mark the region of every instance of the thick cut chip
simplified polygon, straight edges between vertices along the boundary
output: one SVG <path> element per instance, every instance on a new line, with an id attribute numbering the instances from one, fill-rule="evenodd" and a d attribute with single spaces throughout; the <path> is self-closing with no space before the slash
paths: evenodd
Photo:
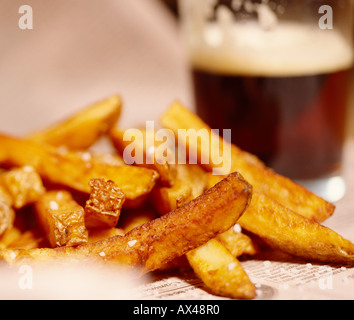
<path id="1" fill-rule="evenodd" d="M 117 150 L 129 164 L 147 167 L 156 170 L 160 176 L 160 181 L 163 186 L 170 187 L 174 185 L 176 175 L 176 171 L 173 160 L 172 164 L 161 154 L 157 152 L 162 143 L 161 139 L 157 139 L 155 132 L 151 131 L 151 132 L 145 130 L 133 129 L 124 131 L 117 128 L 112 128 L 109 133 L 109 135 L 114 145 Z M 167 145 L 164 151 L 167 152 Z M 131 154 L 135 155 L 133 158 Z M 127 150 L 130 152 L 125 152 Z"/>
<path id="2" fill-rule="evenodd" d="M 77 246 L 88 242 L 88 233 L 85 226 L 84 213 L 84 209 L 74 201 L 70 193 L 66 191 L 48 191 L 40 197 L 38 201 L 35 203 L 36 217 L 48 240 L 52 248 L 64 246 Z"/>
<path id="3" fill-rule="evenodd" d="M 178 140 L 178 145 L 183 144 L 190 156 L 197 157 L 200 163 L 206 170 L 211 171 L 220 167 L 220 164 L 215 161 L 216 155 L 219 155 L 222 161 L 222 166 L 232 172 L 237 171 L 258 191 L 277 201 L 292 210 L 308 218 L 321 223 L 333 214 L 335 208 L 333 204 L 327 202 L 291 180 L 274 172 L 268 168 L 256 157 L 240 149 L 236 145 L 231 145 L 218 135 L 197 116 L 176 101 L 160 119 L 162 126 L 172 130 L 175 134 Z"/>
<path id="4" fill-rule="evenodd" d="M 21 168 L 12 169 L 1 174 L 0 175 L 0 182 L 6 189 L 12 198 L 13 208 L 18 209 L 22 208 L 25 206 L 33 203 L 46 191 L 43 185 L 42 180 L 38 173 L 30 166 L 26 166 Z"/>
<path id="5" fill-rule="evenodd" d="M 148 197 L 158 178 L 158 173 L 153 170 L 145 168 L 132 166 L 122 166 L 112 165 L 97 160 L 97 158 L 65 150 L 47 145 L 40 144 L 27 140 L 18 139 L 4 135 L 0 135 L 0 164 L 15 166 L 32 166 L 44 180 L 57 184 L 88 194 L 90 193 L 89 180 L 97 178 L 101 178 L 114 181 L 122 190 L 126 196 L 125 206 L 136 207 L 141 205 Z"/>
<path id="6" fill-rule="evenodd" d="M 282 251 L 305 260 L 327 263 L 333 263 L 354 265 L 354 244 L 345 239 L 334 231 L 300 215 L 277 203 L 275 201 L 260 193 L 254 192 L 251 203 L 247 210 L 238 222 L 242 227 L 258 236 L 273 248 L 278 249 Z"/>
<path id="7" fill-rule="evenodd" d="M 87 228 L 112 228 L 116 226 L 118 222 L 123 204 L 125 200 L 125 195 L 120 188 L 117 187 L 113 181 L 102 179 L 94 179 L 90 181 L 91 192 L 89 200 L 87 200 L 85 208 L 85 223 Z"/>
<path id="8" fill-rule="evenodd" d="M 214 294 L 237 299 L 253 299 L 256 295 L 256 289 L 254 285 L 251 281 L 238 260 L 216 239 L 213 239 L 195 250 L 192 250 L 186 254 L 190 264 L 197 275 Z"/>
<path id="9" fill-rule="evenodd" d="M 98 102 L 93 105 L 88 107 L 67 119 L 46 129 L 35 133 L 28 136 L 29 139 L 42 143 L 47 143 L 54 146 L 65 146 L 71 149 L 83 150 L 88 148 L 92 145 L 106 132 L 117 123 L 121 113 L 121 98 L 118 96 L 112 96 L 102 101 Z"/>
<path id="10" fill-rule="evenodd" d="M 65 247 L 53 249 L 13 250 L 7 249 L 0 251 L 0 258 L 11 263 L 20 263 L 24 261 L 36 261 L 49 262 L 53 259 L 69 259 L 73 261 L 82 261 L 85 257 L 89 259 L 96 258 L 106 261 L 112 261 L 131 266 L 140 266 L 145 272 L 159 269 L 167 263 L 204 244 L 221 233 L 226 231 L 235 224 L 248 206 L 252 196 L 252 187 L 238 173 L 233 173 L 212 188 L 208 190 L 199 197 L 172 212 L 132 230 L 123 236 L 118 236 L 104 240 L 79 246 L 75 248 Z"/>
<path id="11" fill-rule="evenodd" d="M 253 253 L 251 243 L 226 231 L 226 234 L 222 233 L 217 236 L 219 240 L 223 239 L 225 242 L 218 241 L 214 239 L 208 244 L 193 250 L 193 253 L 187 253 L 186 258 L 192 268 L 210 290 L 212 292 L 217 295 L 228 296 L 235 298 L 254 298 L 254 287 L 248 278 L 247 274 L 242 270 L 242 267 L 236 259 L 240 255 L 248 253 Z M 178 164 L 177 169 L 177 180 L 190 189 L 190 197 L 194 199 L 204 192 L 209 186 L 209 174 L 197 165 L 188 165 Z M 156 186 L 154 190 L 160 189 L 160 197 L 155 196 L 155 202 L 160 203 L 159 207 L 160 209 L 164 203 L 167 208 L 169 203 L 176 204 L 177 207 L 184 204 L 176 201 L 182 199 L 176 189 L 176 184 L 172 188 L 160 187 Z M 230 273 L 224 275 L 223 271 L 227 269 L 227 265 L 231 263 L 235 263 L 236 269 Z M 209 187 L 212 187 L 223 179 L 219 179 Z M 164 191 L 169 197 L 162 197 Z M 217 275 L 215 269 L 221 269 Z M 161 215 L 164 213 L 159 210 Z"/>
<path id="12" fill-rule="evenodd" d="M 219 235 L 217 238 L 236 258 L 245 255 L 254 255 L 259 253 L 259 248 L 256 242 L 250 237 L 242 232 L 242 227 L 238 224 L 237 224 L 224 233 Z M 223 179 L 225 177 L 215 175 L 208 172 L 207 177 L 207 189 L 212 187 Z"/>

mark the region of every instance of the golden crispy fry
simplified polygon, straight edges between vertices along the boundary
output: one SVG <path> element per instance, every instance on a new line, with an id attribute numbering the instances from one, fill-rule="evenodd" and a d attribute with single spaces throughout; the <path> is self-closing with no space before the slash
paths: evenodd
<path id="1" fill-rule="evenodd" d="M 239 299 L 253 299 L 256 295 L 256 289 L 254 285 L 251 281 L 238 260 L 216 239 L 212 239 L 202 246 L 195 250 L 192 250 L 186 254 L 189 262 L 197 275 L 206 285 L 211 290 L 213 294 Z"/>
<path id="2" fill-rule="evenodd" d="M 119 227 L 123 229 L 126 233 L 130 231 L 135 228 L 140 226 L 157 218 L 158 217 L 157 213 L 149 208 L 141 208 L 143 209 L 127 210 L 122 214 L 120 219 L 119 222 Z"/>
<path id="3" fill-rule="evenodd" d="M 121 98 L 118 96 L 112 96 L 102 101 L 98 102 L 93 105 L 88 107 L 67 119 L 44 130 L 35 133 L 28 136 L 29 139 L 42 143 L 47 143 L 54 146 L 65 146 L 71 149 L 86 149 L 92 145 L 105 133 L 113 126 L 117 123 L 121 113 Z"/>
<path id="4" fill-rule="evenodd" d="M 259 253 L 259 249 L 256 243 L 247 235 L 243 233 L 236 230 L 235 226 L 231 228 L 227 231 L 217 236 L 217 238 L 230 252 L 233 256 L 237 258 L 243 255 L 247 255 L 251 256 Z"/>
<path id="5" fill-rule="evenodd" d="M 322 222 L 332 215 L 334 211 L 334 205 L 329 203 L 287 178 L 275 173 L 269 169 L 258 159 L 254 156 L 241 150 L 236 145 L 231 145 L 231 154 L 224 157 L 224 167 L 229 167 L 231 172 L 236 171 L 240 172 L 249 183 L 253 185 L 254 189 L 277 201 L 292 210 L 310 219 L 320 222 Z M 207 159 L 203 165 L 206 170 L 210 171 L 220 165 L 216 164 L 212 155 L 221 155 L 225 152 L 223 144 L 225 141 L 210 129 L 200 118 L 184 107 L 176 101 L 160 119 L 162 126 L 172 130 L 178 138 L 178 142 L 184 144 L 190 152 L 197 154 L 199 159 Z M 192 129 L 203 134 L 202 139 L 188 139 L 187 135 L 178 135 L 179 129 Z M 203 139 L 206 141 L 208 148 L 203 148 Z"/>
<path id="6" fill-rule="evenodd" d="M 217 238 L 236 258 L 245 255 L 254 255 L 259 253 L 259 248 L 255 241 L 248 236 L 242 233 L 241 225 L 237 224 L 224 233 L 219 235 Z M 216 183 L 220 182 L 224 177 L 215 175 L 208 172 L 207 177 L 207 187 L 209 188 L 213 187 Z"/>
<path id="7" fill-rule="evenodd" d="M 53 249 L 13 250 L 7 249 L 0 251 L 0 259 L 13 263 L 24 261 L 50 261 L 50 259 L 69 259 L 82 261 L 83 257 L 103 259 L 105 261 L 113 261 L 132 266 L 141 266 L 145 272 L 155 270 L 176 258 L 182 256 L 187 252 L 200 246 L 225 231 L 235 224 L 247 207 L 252 196 L 252 188 L 238 173 L 233 173 L 199 197 L 170 213 L 134 229 L 123 236 L 118 236 L 104 240 L 75 247 L 64 247 Z"/>
<path id="8" fill-rule="evenodd" d="M 158 172 L 149 169 L 131 166 L 118 166 L 100 162 L 86 154 L 83 156 L 75 152 L 71 152 L 57 148 L 11 137 L 0 134 L 0 144 L 2 147 L 0 150 L 0 164 L 15 166 L 32 166 L 40 175 L 45 180 L 55 184 L 59 184 L 69 188 L 89 194 L 90 190 L 89 181 L 96 178 L 102 178 L 113 181 L 122 189 L 126 196 L 126 200 L 125 205 L 129 207 L 136 207 L 146 200 L 158 178 Z"/>
<path id="9" fill-rule="evenodd" d="M 125 195 L 120 188 L 117 187 L 113 181 L 102 179 L 94 179 L 90 181 L 91 192 L 89 200 L 87 200 L 85 208 L 85 223 L 87 228 L 112 228 L 117 225 L 122 207 L 125 200 Z"/>
<path id="10" fill-rule="evenodd" d="M 35 204 L 36 215 L 37 219 L 49 242 L 52 248 L 64 246 L 76 246 L 88 242 L 88 234 L 85 226 L 84 209 L 74 201 L 70 193 L 66 191 L 49 191 L 42 195 Z"/>
<path id="11" fill-rule="evenodd" d="M 30 166 L 25 166 L 25 167 L 13 169 L 3 173 L 0 176 L 0 182 L 6 189 L 12 198 L 13 208 L 18 209 L 22 208 L 25 206 L 33 203 L 46 191 L 43 185 L 42 180 L 38 173 Z"/>
<path id="12" fill-rule="evenodd" d="M 111 139 L 118 152 L 122 155 L 124 154 L 124 150 L 130 145 L 132 145 L 135 152 L 135 158 L 140 158 L 144 161 L 141 163 L 133 163 L 134 165 L 138 165 L 153 169 L 159 173 L 160 177 L 160 181 L 163 186 L 170 187 L 174 185 L 176 174 L 176 170 L 174 165 L 163 159 L 155 152 L 160 142 L 155 139 L 155 133 L 153 132 L 149 133 L 145 130 L 134 130 L 134 132 L 124 131 L 117 128 L 112 128 L 109 133 Z M 150 134 L 152 138 L 152 143 L 151 147 L 147 145 L 146 141 L 151 139 L 146 139 L 147 134 Z M 137 132 L 139 134 L 133 134 Z"/>
<path id="13" fill-rule="evenodd" d="M 187 261 L 195 272 L 202 279 L 205 284 L 214 294 L 219 295 L 242 299 L 247 298 L 254 298 L 255 294 L 255 289 L 253 285 L 239 263 L 236 259 L 237 257 L 247 253 L 254 253 L 252 243 L 248 237 L 244 235 L 247 239 L 237 236 L 232 227 L 231 234 L 228 230 L 224 233 L 219 234 L 216 238 L 186 254 Z M 209 181 L 208 175 L 210 175 L 197 165 L 178 165 L 178 171 L 177 178 L 191 189 L 192 198 L 195 198 L 204 192 L 206 188 L 212 187 L 223 179 L 221 178 L 214 181 Z M 235 265 L 235 269 L 232 272 L 224 273 L 229 264 Z M 209 182 L 214 184 L 209 186 Z M 163 197 L 159 202 L 163 202 Z"/>
<path id="14" fill-rule="evenodd" d="M 106 239 L 117 236 L 123 236 L 125 233 L 123 229 L 113 227 L 115 228 L 104 228 L 100 229 L 96 228 L 92 229 L 88 229 L 88 242 L 91 243 Z"/>
<path id="15" fill-rule="evenodd" d="M 354 244 L 344 238 L 332 230 L 302 216 L 275 202 L 275 201 L 260 193 L 254 192 L 250 206 L 238 222 L 243 228 L 259 236 L 269 245 L 274 248 L 306 260 L 322 262 L 327 263 L 354 264 Z"/>
<path id="16" fill-rule="evenodd" d="M 179 207 L 203 193 L 206 188 L 207 176 L 205 171 L 197 165 L 178 164 L 176 166 L 177 174 L 174 185 L 171 187 L 156 185 L 152 192 L 151 197 L 153 205 L 160 215 L 165 214 Z"/>

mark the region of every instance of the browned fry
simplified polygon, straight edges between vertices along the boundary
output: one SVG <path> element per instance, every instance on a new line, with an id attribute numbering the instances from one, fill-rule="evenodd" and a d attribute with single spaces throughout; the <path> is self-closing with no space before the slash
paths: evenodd
<path id="1" fill-rule="evenodd" d="M 12 169 L 1 174 L 0 177 L 0 183 L 5 187 L 9 194 L 12 198 L 13 208 L 18 209 L 22 208 L 25 206 L 33 203 L 46 191 L 43 185 L 42 180 L 38 173 L 30 166 L 26 166 L 24 167 Z"/>
<path id="2" fill-rule="evenodd" d="M 5 250 L 0 251 L 0 258 L 13 263 L 24 261 L 48 261 L 52 258 L 68 258 L 81 260 L 85 257 L 102 259 L 108 261 L 114 261 L 132 266 L 140 266 L 146 271 L 155 270 L 185 253 L 202 245 L 233 226 L 246 209 L 252 197 L 252 188 L 238 173 L 233 173 L 212 188 L 208 190 L 199 197 L 172 212 L 132 230 L 123 236 L 118 236 L 97 242 L 79 246 L 75 248 L 63 247 L 55 249 Z"/>
<path id="3" fill-rule="evenodd" d="M 239 262 L 236 258 L 247 252 L 252 252 L 253 248 L 250 243 L 228 231 L 226 231 L 202 246 L 191 251 L 186 254 L 187 261 L 194 271 L 213 294 L 230 297 L 238 299 L 250 299 L 255 297 L 255 288 L 251 281 Z M 212 187 L 223 179 L 214 180 L 212 185 L 207 173 L 197 165 L 178 165 L 178 173 L 177 177 L 191 188 L 192 198 L 195 198 L 204 192 L 207 188 Z M 228 270 L 229 266 L 232 266 L 232 270 Z"/>
<path id="4" fill-rule="evenodd" d="M 91 192 L 89 200 L 87 200 L 85 208 L 85 223 L 87 228 L 112 228 L 117 225 L 122 207 L 125 200 L 125 195 L 120 188 L 117 187 L 113 181 L 102 179 L 94 179 L 90 181 Z"/>
<path id="5" fill-rule="evenodd" d="M 306 260 L 327 263 L 333 263 L 354 265 L 354 244 L 344 238 L 332 230 L 302 216 L 279 204 L 261 193 L 254 192 L 251 203 L 244 215 L 240 218 L 238 223 L 245 229 L 257 235 L 269 245 L 274 248 Z"/>
<path id="6" fill-rule="evenodd" d="M 92 158 L 87 155 L 83 156 L 75 152 L 71 152 L 46 145 L 36 143 L 32 141 L 18 139 L 4 135 L 0 135 L 0 164 L 12 166 L 32 166 L 40 175 L 45 180 L 55 184 L 59 184 L 72 189 L 88 194 L 90 193 L 89 180 L 97 178 L 102 178 L 113 181 L 122 189 L 126 196 L 125 206 L 132 207 L 140 206 L 147 198 L 155 184 L 158 178 L 158 173 L 150 169 L 132 166 L 117 166 L 97 161 L 96 158 Z"/>
<path id="7" fill-rule="evenodd" d="M 200 247 L 187 253 L 188 260 L 198 277 L 205 283 L 207 287 L 211 289 L 213 294 L 224 296 L 237 299 L 253 299 L 256 295 L 256 289 L 254 285 L 251 281 L 238 260 L 216 239 L 212 239 Z"/>
<path id="8" fill-rule="evenodd" d="M 349 241 L 344 239 L 332 230 L 323 226 L 318 223 L 300 215 L 287 208 L 274 200 L 261 193 L 256 191 L 253 196 L 251 204 L 238 223 L 244 229 L 258 236 L 270 246 L 274 248 L 306 260 L 328 263 L 345 263 L 352 264 L 354 260 L 354 245 Z M 208 178 L 209 187 L 221 179 L 221 177 L 210 175 Z M 224 235 L 219 235 L 217 239 L 227 241 L 226 235 L 233 234 L 229 231 Z M 231 241 L 227 244 L 230 251 L 235 242 Z M 238 250 L 241 243 L 237 243 L 234 250 Z M 255 243 L 251 243 L 256 247 L 257 248 Z"/>
<path id="9" fill-rule="evenodd" d="M 92 145 L 105 133 L 113 126 L 117 123 L 121 113 L 121 107 L 122 103 L 120 97 L 115 95 L 104 100 L 96 103 L 80 111 L 67 119 L 38 132 L 32 134 L 27 137 L 30 139 L 42 143 L 47 143 L 54 146 L 65 146 L 71 149 L 83 150 L 88 148 Z"/>
<path id="10" fill-rule="evenodd" d="M 261 192 L 292 210 L 310 219 L 320 222 L 322 222 L 332 215 L 335 208 L 333 204 L 327 202 L 291 180 L 274 172 L 268 168 L 256 157 L 240 149 L 234 145 L 230 145 L 215 133 L 197 116 L 176 101 L 160 119 L 162 126 L 172 130 L 178 138 L 178 142 L 185 145 L 188 152 L 196 154 L 199 160 L 204 159 L 208 159 L 202 164 L 208 172 L 220 166 L 215 162 L 213 156 L 226 154 L 223 160 L 224 167 L 229 168 L 231 172 L 235 171 L 240 172 L 249 183 L 259 192 Z M 189 139 L 187 134 L 183 135 L 179 134 L 180 129 L 191 130 L 201 133 L 202 139 Z M 231 148 L 231 154 L 227 154 L 225 149 L 223 143 Z"/>
<path id="11" fill-rule="evenodd" d="M 88 242 L 88 234 L 85 226 L 84 213 L 84 209 L 74 201 L 70 193 L 66 191 L 48 191 L 40 197 L 38 201 L 35 203 L 36 217 L 52 248 L 64 246 L 76 246 Z"/>
<path id="12" fill-rule="evenodd" d="M 135 130 L 132 132 L 121 130 L 117 128 L 112 128 L 109 133 L 109 135 L 115 147 L 120 154 L 123 155 L 126 148 L 131 145 L 134 150 L 135 156 L 140 158 L 144 161 L 141 163 L 134 162 L 133 164 L 142 166 L 156 170 L 160 176 L 160 181 L 163 186 L 170 187 L 174 185 L 176 173 L 175 166 L 159 156 L 155 151 L 158 146 L 162 142 L 156 141 L 155 134 L 154 132 L 149 133 L 145 130 Z M 151 146 L 147 145 L 146 141 L 151 139 L 146 139 L 147 134 L 151 134 L 153 142 Z"/>
<path id="13" fill-rule="evenodd" d="M 259 253 L 259 248 L 255 241 L 247 235 L 242 232 L 241 225 L 237 224 L 224 233 L 219 235 L 217 238 L 236 258 L 245 255 L 254 255 Z M 209 188 L 213 187 L 216 183 L 220 182 L 224 177 L 215 175 L 208 172 L 207 177 L 207 187 Z"/>

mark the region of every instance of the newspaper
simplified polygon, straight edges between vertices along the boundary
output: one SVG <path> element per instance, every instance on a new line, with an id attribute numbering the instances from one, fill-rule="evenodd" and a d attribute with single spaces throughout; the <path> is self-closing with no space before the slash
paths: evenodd
<path id="1" fill-rule="evenodd" d="M 304 262 L 277 252 L 270 255 L 268 251 L 261 259 L 253 259 L 240 262 L 256 287 L 257 295 L 256 299 L 263 300 L 349 300 L 354 299 L 354 269 L 347 266 L 326 265 Z M 138 299 L 161 300 L 228 300 L 230 299 L 212 295 L 199 279 L 191 271 L 177 276 L 175 275 L 170 276 L 165 274 L 160 275 L 152 281 L 139 287 L 138 294 Z M 354 140 L 349 140 L 346 146 L 343 172 L 347 185 L 347 192 L 345 197 L 337 203 L 335 213 L 324 225 L 334 230 L 347 239 L 354 242 Z"/>

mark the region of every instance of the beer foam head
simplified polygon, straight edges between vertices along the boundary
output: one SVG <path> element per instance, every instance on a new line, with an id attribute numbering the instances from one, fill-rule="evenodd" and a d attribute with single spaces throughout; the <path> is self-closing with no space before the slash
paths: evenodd
<path id="1" fill-rule="evenodd" d="M 310 28 L 305 25 L 290 23 L 279 23 L 270 31 L 263 30 L 255 23 L 247 23 L 243 24 L 234 24 L 231 30 L 226 38 L 216 25 L 212 25 L 205 29 L 204 41 L 189 48 L 193 65 L 198 68 L 213 72 L 225 74 L 234 74 L 278 76 L 306 75 L 331 72 L 348 68 L 352 65 L 353 57 L 352 50 L 349 43 L 335 30 L 325 30 Z"/>
<path id="2" fill-rule="evenodd" d="M 275 11 L 270 8 L 268 1 L 264 1 L 260 4 L 254 4 L 241 0 L 233 1 L 235 7 L 242 4 L 250 13 L 257 13 L 258 19 L 235 22 L 233 14 L 228 7 L 221 6 L 217 9 L 215 22 L 200 23 L 189 30 L 188 41 L 189 51 L 194 67 L 203 70 L 222 74 L 260 76 L 285 76 L 308 75 L 337 71 L 349 68 L 353 62 L 353 52 L 351 45 L 337 29 L 323 30 L 318 25 L 279 20 L 277 14 L 281 13 L 284 8 L 278 6 Z"/>

